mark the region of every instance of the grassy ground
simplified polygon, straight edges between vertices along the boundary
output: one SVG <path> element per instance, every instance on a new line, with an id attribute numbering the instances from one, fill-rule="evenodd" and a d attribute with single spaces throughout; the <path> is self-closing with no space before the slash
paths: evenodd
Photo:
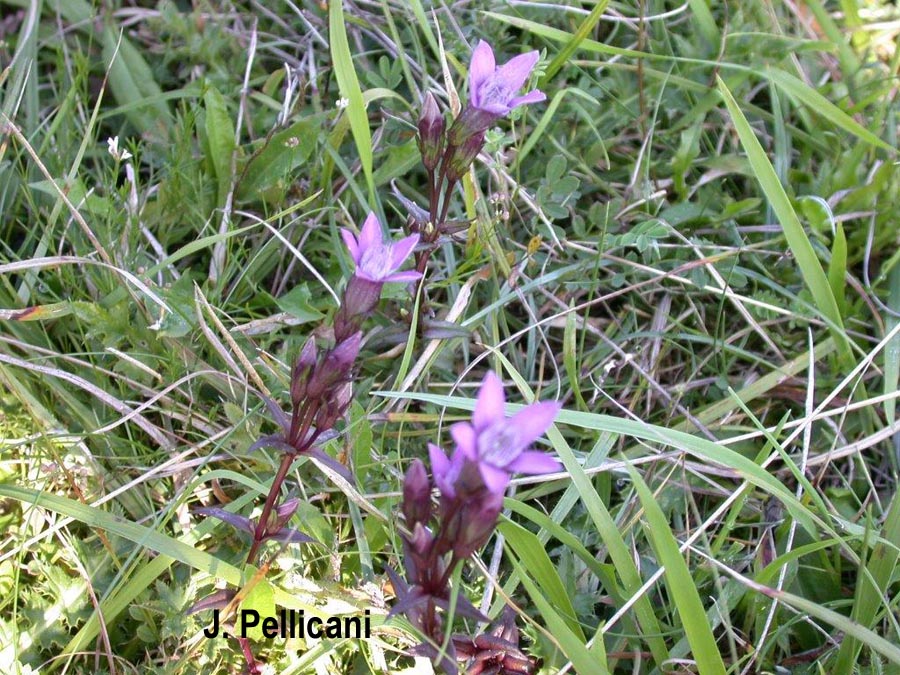
<path id="1" fill-rule="evenodd" d="M 235 641 L 202 638 L 209 615 L 186 610 L 215 588 L 252 586 L 242 569 L 248 541 L 221 522 L 191 513 L 197 505 L 228 502 L 246 516 L 258 512 L 280 459 L 274 450 L 247 451 L 258 437 L 275 429 L 258 393 L 286 401 L 289 365 L 310 332 L 337 307 L 334 295 L 351 269 L 337 233 L 375 209 L 396 234 L 407 219 L 399 194 L 424 204 L 426 191 L 413 129 L 422 92 L 462 96 L 471 49 L 480 38 L 492 42 L 501 62 L 528 49 L 543 50 L 538 81 L 549 100 L 498 124 L 450 214 L 473 223 L 462 238 L 441 247 L 429 265 L 432 316 L 414 316 L 405 288 L 393 287 L 371 327 L 345 430 L 326 450 L 354 468 L 355 486 L 331 482 L 308 462 L 292 472 L 285 490 L 304 499 L 295 523 L 324 544 L 271 549 L 266 601 L 328 614 L 371 610 L 377 624 L 371 641 L 261 640 L 253 650 L 280 673 L 393 672 L 427 666 L 402 654 L 415 640 L 404 621 L 383 622 L 393 597 L 383 570 L 401 551 L 396 514 L 402 472 L 430 441 L 449 444 L 448 423 L 464 417 L 485 370 L 502 373 L 510 400 L 557 399 L 565 404 L 546 445 L 562 458 L 567 474 L 518 482 L 501 531 L 459 581 L 462 591 L 496 617 L 508 596 L 514 604 L 525 647 L 548 673 L 900 673 L 900 518 L 896 400 L 900 372 L 897 135 L 900 10 L 883 1 L 611 2 L 602 13 L 592 2 L 343 0 L 281 2 L 0 0 L 0 567 L 0 672 L 241 672 L 244 660 Z M 347 56 L 334 28 L 345 27 Z"/>

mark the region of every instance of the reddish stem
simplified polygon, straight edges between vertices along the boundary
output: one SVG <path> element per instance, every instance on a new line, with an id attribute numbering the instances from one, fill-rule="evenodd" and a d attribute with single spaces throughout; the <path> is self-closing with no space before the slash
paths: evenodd
<path id="1" fill-rule="evenodd" d="M 277 473 L 271 487 L 261 515 L 255 530 L 253 543 L 247 557 L 246 563 L 251 565 L 254 561 L 259 547 L 261 545 L 267 529 L 270 515 L 279 496 L 281 487 L 289 471 L 294 459 L 294 455 L 286 454 L 283 457 Z"/>

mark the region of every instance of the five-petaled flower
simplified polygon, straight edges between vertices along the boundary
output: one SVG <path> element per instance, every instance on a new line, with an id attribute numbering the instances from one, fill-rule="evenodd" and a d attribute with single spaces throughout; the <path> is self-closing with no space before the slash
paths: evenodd
<path id="1" fill-rule="evenodd" d="M 521 96 L 515 95 L 523 86 L 530 75 L 539 58 L 539 52 L 533 51 L 516 56 L 500 67 L 496 66 L 493 50 L 487 42 L 480 40 L 473 53 L 469 70 L 469 100 L 472 107 L 497 115 L 506 115 L 514 108 L 520 105 L 543 101 L 547 97 L 539 90 L 535 89 Z"/>
<path id="2" fill-rule="evenodd" d="M 419 235 L 413 234 L 393 243 L 384 241 L 380 224 L 374 213 L 370 213 L 364 223 L 358 239 L 352 232 L 346 229 L 341 230 L 342 237 L 356 265 L 356 275 L 368 281 L 379 283 L 417 281 L 422 275 L 415 271 L 397 271 L 418 243 Z"/>
<path id="3" fill-rule="evenodd" d="M 492 124 L 518 106 L 543 101 L 547 97 L 540 90 L 534 89 L 521 96 L 516 95 L 524 85 L 539 59 L 539 52 L 533 51 L 516 56 L 500 67 L 496 66 L 493 48 L 482 39 L 473 52 L 469 70 L 469 103 L 456 119 L 447 134 L 448 146 L 444 160 L 449 172 L 455 178 L 462 175 L 474 159 L 483 144 L 483 134 Z"/>
<path id="4" fill-rule="evenodd" d="M 475 465 L 486 488 L 496 496 L 505 491 L 512 473 L 543 474 L 560 470 L 561 466 L 557 459 L 546 453 L 527 448 L 552 424 L 561 407 L 558 402 L 540 402 L 526 406 L 511 418 L 507 418 L 504 412 L 505 398 L 501 381 L 495 373 L 489 372 L 482 381 L 471 423 L 461 422 L 451 426 L 451 434 L 457 447 L 450 459 L 438 446 L 429 445 L 429 454 L 436 483 L 443 494 L 452 497 L 461 488 L 466 489 L 473 484 L 469 469 Z"/>

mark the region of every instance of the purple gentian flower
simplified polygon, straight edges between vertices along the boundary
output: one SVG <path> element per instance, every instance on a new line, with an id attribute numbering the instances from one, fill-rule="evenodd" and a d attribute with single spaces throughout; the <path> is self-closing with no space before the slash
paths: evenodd
<path id="1" fill-rule="evenodd" d="M 497 115 L 506 115 L 514 108 L 520 105 L 543 101 L 546 97 L 544 93 L 536 89 L 521 96 L 514 96 L 525 84 L 539 58 L 539 51 L 533 51 L 514 57 L 501 67 L 497 68 L 492 47 L 481 39 L 473 52 L 469 70 L 469 100 L 472 107 Z"/>
<path id="2" fill-rule="evenodd" d="M 414 270 L 399 272 L 397 271 L 418 243 L 419 235 L 415 234 L 404 238 L 397 242 L 384 242 L 380 224 L 374 213 L 369 213 L 362 227 L 358 238 L 350 231 L 346 229 L 341 230 L 342 237 L 356 265 L 356 275 L 365 280 L 376 283 L 399 282 L 411 282 L 419 279 L 422 275 Z"/>
<path id="3" fill-rule="evenodd" d="M 496 121 L 520 105 L 543 101 L 546 97 L 542 91 L 536 89 L 520 96 L 516 95 L 529 77 L 539 58 L 538 51 L 533 51 L 514 57 L 501 67 L 497 68 L 492 47 L 484 41 L 479 41 L 472 55 L 469 70 L 469 103 L 456 119 L 447 134 L 449 148 L 443 160 L 455 176 L 461 176 L 472 162 L 483 144 L 483 133 Z"/>
<path id="4" fill-rule="evenodd" d="M 439 447 L 430 445 L 429 450 L 435 481 L 442 493 L 452 497 L 460 486 L 470 483 L 466 470 L 467 463 L 477 465 L 482 480 L 490 492 L 501 495 L 505 490 L 512 473 L 543 474 L 561 470 L 559 461 L 546 453 L 529 449 L 530 445 L 549 428 L 562 406 L 556 402 L 541 402 L 528 405 L 511 418 L 506 418 L 504 411 L 505 398 L 501 381 L 495 373 L 489 372 L 485 377 L 478 395 L 471 422 L 461 422 L 451 426 L 451 433 L 457 447 L 449 459 Z"/>

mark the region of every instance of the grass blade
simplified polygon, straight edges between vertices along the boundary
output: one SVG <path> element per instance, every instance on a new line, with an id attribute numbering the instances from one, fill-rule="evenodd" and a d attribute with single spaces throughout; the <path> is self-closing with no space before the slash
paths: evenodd
<path id="1" fill-rule="evenodd" d="M 803 278 L 819 310 L 828 322 L 837 343 L 839 353 L 846 364 L 851 360 L 850 346 L 846 335 L 838 306 L 825 273 L 784 188 L 781 184 L 769 159 L 730 91 L 721 78 L 717 78 L 718 87 L 731 116 L 742 145 L 746 152 L 753 171 L 772 207 L 781 225 L 789 247 L 796 260 Z"/>
<path id="2" fill-rule="evenodd" d="M 575 636 L 583 643 L 585 639 L 577 620 L 576 613 L 565 587 L 547 553 L 537 536 L 512 521 L 501 521 L 497 527 L 506 538 L 508 546 L 525 565 L 530 575 L 547 597 L 554 598 L 558 614 Z"/>
<path id="3" fill-rule="evenodd" d="M 510 553 L 509 558 L 514 568 L 519 575 L 523 585 L 545 621 L 548 632 L 565 655 L 573 664 L 577 673 L 595 673 L 599 675 L 607 675 L 608 671 L 605 663 L 600 662 L 591 653 L 584 644 L 569 628 L 564 620 L 558 615 L 550 601 L 543 595 L 538 587 L 531 579 L 523 563 L 518 560 L 514 554 Z"/>
<path id="4" fill-rule="evenodd" d="M 572 37 L 550 62 L 539 84 L 540 87 L 545 87 L 554 76 L 578 48 L 581 44 L 593 30 L 600 19 L 610 0 L 600 0 L 578 28 Z"/>
<path id="5" fill-rule="evenodd" d="M 775 68 L 769 68 L 764 73 L 765 77 L 775 84 L 791 97 L 807 106 L 815 113 L 823 117 L 839 128 L 867 143 L 895 154 L 897 150 L 883 141 L 870 131 L 861 125 L 822 95 L 791 74 Z"/>
<path id="6" fill-rule="evenodd" d="M 856 582 L 856 589 L 851 618 L 865 628 L 873 628 L 878 610 L 883 607 L 888 612 L 892 611 L 890 606 L 886 606 L 884 601 L 900 554 L 900 492 L 895 492 L 881 531 L 881 536 L 886 541 L 880 541 L 873 547 L 865 568 L 859 570 Z M 860 639 L 849 633 L 842 642 L 838 653 L 833 673 L 852 673 L 862 646 Z M 874 645 L 868 644 L 871 649 L 879 651 Z M 895 638 L 900 643 L 900 634 Z"/>
<path id="7" fill-rule="evenodd" d="M 646 483 L 632 466 L 627 466 L 645 513 L 651 543 L 660 565 L 664 567 L 666 586 L 680 617 L 700 675 L 725 675 L 726 670 L 710 627 L 694 581 L 684 559 L 680 553 L 678 543 L 669 526 L 666 518 Z"/>
<path id="8" fill-rule="evenodd" d="M 374 200 L 373 155 L 371 134 L 364 99 L 354 67 L 347 36 L 342 4 L 342 0 L 333 0 L 329 5 L 329 25 L 331 52 L 334 65 L 335 76 L 337 80 L 341 97 L 346 98 L 348 103 L 345 112 L 350 122 L 351 129 L 370 192 L 370 200 Z"/>

